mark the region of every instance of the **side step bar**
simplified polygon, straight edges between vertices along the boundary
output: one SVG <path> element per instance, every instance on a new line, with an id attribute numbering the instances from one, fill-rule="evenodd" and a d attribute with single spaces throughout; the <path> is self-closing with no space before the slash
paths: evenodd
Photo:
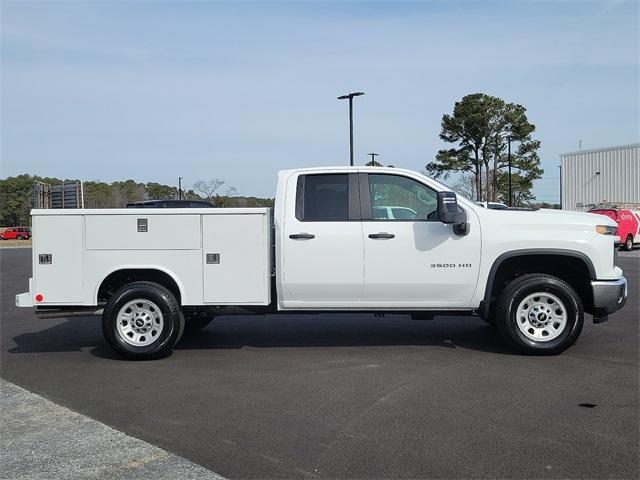
<path id="1" fill-rule="evenodd" d="M 39 319 L 48 319 L 59 318 L 76 317 L 97 316 L 102 315 L 104 308 L 103 306 L 96 306 L 86 307 L 81 307 L 36 307 L 35 314 Z"/>

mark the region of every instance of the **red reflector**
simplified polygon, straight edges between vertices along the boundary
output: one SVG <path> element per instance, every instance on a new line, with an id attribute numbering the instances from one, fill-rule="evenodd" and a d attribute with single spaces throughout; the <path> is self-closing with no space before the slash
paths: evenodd
<path id="1" fill-rule="evenodd" d="M 35 296 L 35 300 L 38 302 L 42 302 L 44 298 L 42 294 L 38 294 Z"/>

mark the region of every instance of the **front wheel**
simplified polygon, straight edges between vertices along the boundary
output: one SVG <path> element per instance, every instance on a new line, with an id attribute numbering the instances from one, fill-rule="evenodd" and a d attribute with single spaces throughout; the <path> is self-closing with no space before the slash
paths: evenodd
<path id="1" fill-rule="evenodd" d="M 581 299 L 570 285 L 556 277 L 540 274 L 529 274 L 517 278 L 508 284 L 497 303 L 495 320 L 499 331 L 504 340 L 513 348 L 523 353 L 538 355 L 552 355 L 561 353 L 575 343 L 582 330 L 584 314 Z"/>
<path id="2" fill-rule="evenodd" d="M 166 288 L 158 284 L 150 282 L 137 282 L 124 286 L 116 291 L 106 305 L 102 319 L 102 327 L 104 336 L 112 348 L 124 356 L 131 359 L 151 359 L 163 357 L 169 354 L 182 335 L 184 327 L 184 318 L 180 307 L 173 294 Z"/>

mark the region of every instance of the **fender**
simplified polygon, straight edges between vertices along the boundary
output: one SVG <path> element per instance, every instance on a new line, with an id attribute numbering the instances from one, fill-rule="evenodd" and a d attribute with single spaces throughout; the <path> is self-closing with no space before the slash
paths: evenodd
<path id="1" fill-rule="evenodd" d="M 103 276 L 101 277 L 100 281 L 96 283 L 93 294 L 94 305 L 98 305 L 98 294 L 101 286 L 107 277 L 112 274 L 122 270 L 152 270 L 159 271 L 169 276 L 176 284 L 179 290 L 181 298 L 184 298 L 184 288 L 182 283 L 173 271 L 161 266 L 155 265 L 137 265 L 121 265 L 109 271 Z"/>
<path id="2" fill-rule="evenodd" d="M 492 265 L 487 278 L 484 297 L 479 306 L 479 313 L 482 318 L 487 318 L 488 316 L 493 285 L 496 273 L 500 266 L 505 260 L 515 257 L 537 255 L 547 255 L 566 256 L 580 259 L 586 266 L 592 280 L 596 280 L 596 272 L 592 262 L 588 256 L 581 252 L 573 250 L 536 248 L 537 249 L 524 249 L 509 251 L 502 254 L 495 259 Z"/>

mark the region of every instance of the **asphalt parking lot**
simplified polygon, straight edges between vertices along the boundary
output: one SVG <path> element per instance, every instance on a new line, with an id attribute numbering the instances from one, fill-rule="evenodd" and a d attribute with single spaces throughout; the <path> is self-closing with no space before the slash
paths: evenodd
<path id="1" fill-rule="evenodd" d="M 37 320 L 30 310 L 14 308 L 14 295 L 27 290 L 31 249 L 4 249 L 0 251 L 1 283 L 1 377 L 44 397 L 231 478 L 383 478 L 398 477 L 425 478 L 636 478 L 639 470 L 640 406 L 640 304 L 640 251 L 621 254 L 619 263 L 631 284 L 628 305 L 603 325 L 593 325 L 589 316 L 581 337 L 573 348 L 557 357 L 525 357 L 508 352 L 492 329 L 474 317 L 453 317 L 417 322 L 401 316 L 374 317 L 369 315 L 317 316 L 220 317 L 200 334 L 185 336 L 173 355 L 160 361 L 132 362 L 119 359 L 104 343 L 98 318 Z"/>

